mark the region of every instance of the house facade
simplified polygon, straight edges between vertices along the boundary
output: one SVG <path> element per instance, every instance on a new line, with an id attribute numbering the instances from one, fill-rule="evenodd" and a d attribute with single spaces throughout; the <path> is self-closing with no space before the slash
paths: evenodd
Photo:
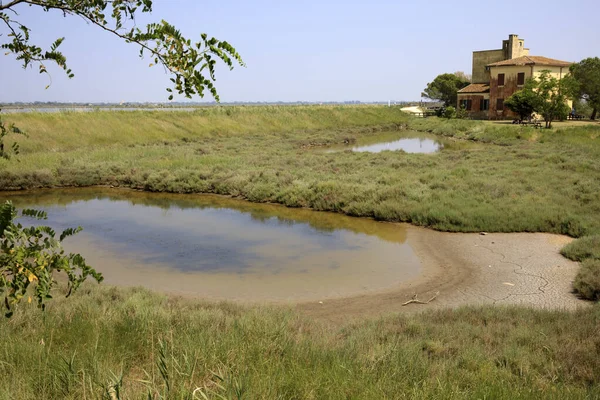
<path id="1" fill-rule="evenodd" d="M 502 49 L 495 50 L 473 51 L 472 83 L 458 92 L 458 107 L 464 106 L 472 119 L 510 119 L 518 116 L 504 106 L 504 100 L 523 87 L 529 77 L 538 77 L 543 70 L 549 70 L 552 76 L 561 79 L 567 74 L 572 63 L 545 57 L 529 55 L 529 49 L 524 47 L 524 40 L 519 38 L 518 35 L 510 34 L 508 40 L 503 41 Z"/>

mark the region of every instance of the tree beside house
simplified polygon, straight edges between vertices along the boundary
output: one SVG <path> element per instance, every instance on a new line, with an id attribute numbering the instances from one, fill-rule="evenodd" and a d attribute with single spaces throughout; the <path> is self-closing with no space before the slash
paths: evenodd
<path id="1" fill-rule="evenodd" d="M 473 62 L 472 83 L 457 92 L 457 107 L 464 107 L 469 117 L 476 119 L 514 119 L 522 117 L 519 112 L 515 112 L 506 106 L 505 101 L 514 94 L 525 88 L 527 82 L 531 79 L 549 79 L 553 82 L 559 82 L 569 74 L 569 68 L 573 63 L 540 56 L 531 56 L 528 49 L 524 47 L 524 40 L 519 38 L 518 35 L 510 34 L 508 40 L 503 41 L 502 49 L 478 51 L 473 51 Z M 570 107 L 570 103 L 564 107 Z"/>

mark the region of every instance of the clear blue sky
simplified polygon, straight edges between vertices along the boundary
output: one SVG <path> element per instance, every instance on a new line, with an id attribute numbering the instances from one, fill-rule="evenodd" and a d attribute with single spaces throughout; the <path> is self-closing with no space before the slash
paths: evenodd
<path id="1" fill-rule="evenodd" d="M 600 32 L 598 0 L 529 2 L 519 1 L 488 2 L 348 0 L 307 0 L 303 1 L 259 0 L 250 1 L 234 0 L 156 0 L 152 16 L 138 19 L 138 24 L 164 19 L 175 25 L 187 36 L 195 38 L 203 32 L 229 42 L 237 48 L 248 66 L 229 72 L 223 68 L 218 71 L 217 85 L 222 101 L 267 101 L 418 100 L 425 85 L 439 73 L 459 71 L 471 72 L 471 52 L 475 50 L 499 48 L 510 32 L 519 34 L 531 50 L 531 54 L 572 61 L 600 55 Z M 122 101 L 166 101 L 169 81 L 161 68 L 148 68 L 149 60 L 141 60 L 134 45 L 126 44 L 77 18 L 19 5 L 20 20 L 32 29 L 32 40 L 47 45 L 60 36 L 67 37 L 61 48 L 76 76 L 69 81 L 59 69 L 52 69 L 53 85 L 47 91 L 48 78 L 32 69 L 23 70 L 13 56 L 0 56 L 0 102 L 27 101 L 117 102 Z"/>

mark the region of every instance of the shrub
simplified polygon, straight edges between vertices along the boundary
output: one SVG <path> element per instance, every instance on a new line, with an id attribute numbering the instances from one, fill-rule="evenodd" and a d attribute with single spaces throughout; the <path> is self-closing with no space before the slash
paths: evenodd
<path id="1" fill-rule="evenodd" d="M 26 227 L 15 221 L 18 215 L 16 208 L 8 201 L 0 206 L 0 295 L 5 297 L 0 309 L 5 309 L 7 317 L 12 317 L 15 308 L 28 293 L 28 288 L 33 287 L 33 292 L 29 298 L 29 303 L 34 298 L 40 308 L 44 308 L 46 300 L 51 298 L 50 292 L 55 283 L 54 274 L 62 271 L 68 279 L 68 290 L 67 297 L 74 291 L 90 276 L 100 283 L 103 277 L 88 265 L 80 254 L 66 254 L 62 247 L 62 243 L 64 239 L 79 232 L 81 228 L 69 228 L 63 231 L 58 239 L 54 230 L 48 226 Z M 39 219 L 47 219 L 46 212 L 24 208 L 21 212 L 21 216 Z"/>
<path id="2" fill-rule="evenodd" d="M 456 118 L 456 110 L 454 107 L 450 106 L 446 107 L 443 114 L 444 118 L 450 119 L 455 118 Z"/>
<path id="3" fill-rule="evenodd" d="M 463 105 L 461 105 L 459 109 L 456 112 L 456 118 L 459 119 L 467 119 L 468 117 L 468 111 L 467 111 L 465 106 Z"/>
<path id="4" fill-rule="evenodd" d="M 561 250 L 562 255 L 574 261 L 582 261 L 588 258 L 600 260 L 600 235 L 596 235 L 594 236 L 589 236 L 581 238 L 570 243 Z"/>
<path id="5" fill-rule="evenodd" d="M 596 301 L 600 300 L 600 260 L 596 259 L 585 259 L 582 263 L 581 267 L 576 277 L 573 285 L 576 293 L 582 298 L 589 300 Z"/>

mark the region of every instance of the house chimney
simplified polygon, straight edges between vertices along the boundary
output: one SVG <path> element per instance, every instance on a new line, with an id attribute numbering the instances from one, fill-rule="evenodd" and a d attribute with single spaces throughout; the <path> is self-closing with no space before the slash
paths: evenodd
<path id="1" fill-rule="evenodd" d="M 524 46 L 524 40 L 519 38 L 517 34 L 510 34 L 508 41 L 504 41 L 505 60 L 512 59 L 520 57 L 526 54 Z"/>

